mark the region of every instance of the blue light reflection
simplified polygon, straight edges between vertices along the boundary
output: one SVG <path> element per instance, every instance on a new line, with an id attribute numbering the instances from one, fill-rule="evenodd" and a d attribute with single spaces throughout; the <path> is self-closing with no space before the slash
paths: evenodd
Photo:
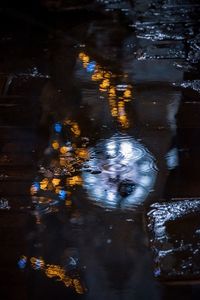
<path id="1" fill-rule="evenodd" d="M 94 61 L 90 61 L 92 62 L 88 63 L 87 68 L 86 67 L 87 72 L 91 73 L 95 70 L 96 64 L 96 62 Z"/>
<path id="2" fill-rule="evenodd" d="M 18 262 L 18 265 L 20 269 L 24 269 L 26 266 L 27 262 L 27 258 L 26 257 L 22 257 Z"/>
<path id="3" fill-rule="evenodd" d="M 59 197 L 61 200 L 65 200 L 66 196 L 67 196 L 67 192 L 63 190 L 62 190 L 60 191 L 59 192 Z"/>
<path id="4" fill-rule="evenodd" d="M 54 125 L 54 129 L 56 133 L 60 133 L 62 130 L 62 125 L 59 123 L 55 123 Z"/>
<path id="5" fill-rule="evenodd" d="M 40 186 L 39 182 L 35 182 L 34 181 L 33 186 L 36 191 L 39 191 L 40 187 Z"/>

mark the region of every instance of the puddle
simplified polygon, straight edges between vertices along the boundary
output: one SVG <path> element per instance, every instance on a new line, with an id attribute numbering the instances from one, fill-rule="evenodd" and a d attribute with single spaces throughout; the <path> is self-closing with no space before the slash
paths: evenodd
<path id="1" fill-rule="evenodd" d="M 197 220 L 199 213 L 199 137 L 200 131 L 199 112 L 199 15 L 200 7 L 197 1 L 118 1 L 78 1 L 60 2 L 55 6 L 54 1 L 46 2 L 43 8 L 45 12 L 40 22 L 34 19 L 24 18 L 23 13 L 17 17 L 18 23 L 15 31 L 9 27 L 7 35 L 2 33 L 0 40 L 2 47 L 1 100 L 1 142 L 0 211 L 3 221 L 9 222 L 10 235 L 2 234 L 10 257 L 9 268 L 21 276 L 18 282 L 11 283 L 17 290 L 21 279 L 32 300 L 39 299 L 109 299 L 168 299 L 159 292 L 163 281 L 198 279 L 200 275 L 199 256 L 199 228 Z M 21 30 L 24 21 L 28 30 Z M 19 238 L 22 244 L 15 244 Z M 8 266 L 8 258 L 4 266 Z"/>

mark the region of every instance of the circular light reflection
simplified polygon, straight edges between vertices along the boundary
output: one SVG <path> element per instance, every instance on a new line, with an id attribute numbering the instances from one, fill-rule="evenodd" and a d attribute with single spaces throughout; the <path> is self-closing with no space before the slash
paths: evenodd
<path id="1" fill-rule="evenodd" d="M 87 161 L 87 171 L 83 170 L 83 185 L 88 193 L 90 200 L 94 201 L 95 204 L 105 207 L 117 208 L 128 207 L 134 208 L 143 203 L 153 188 L 155 182 L 157 171 L 153 155 L 140 143 L 138 141 L 131 137 L 123 135 L 116 135 L 111 138 L 100 143 L 95 147 L 90 150 L 90 154 L 91 160 Z M 95 172 L 98 168 L 99 172 Z"/>

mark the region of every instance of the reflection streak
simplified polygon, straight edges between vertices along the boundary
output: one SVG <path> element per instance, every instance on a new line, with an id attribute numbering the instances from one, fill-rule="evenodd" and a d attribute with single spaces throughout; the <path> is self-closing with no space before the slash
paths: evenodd
<path id="1" fill-rule="evenodd" d="M 109 71 L 104 70 L 101 66 L 92 61 L 90 63 L 90 57 L 82 52 L 79 54 L 79 58 L 82 62 L 84 68 L 86 68 L 87 72 L 92 73 L 91 80 L 97 82 L 99 81 L 99 87 L 98 87 L 100 92 L 107 92 L 109 105 L 110 106 L 110 110 L 112 117 L 116 118 L 118 122 L 122 128 L 129 128 L 129 121 L 126 112 L 125 107 L 125 103 L 131 101 L 132 97 L 132 85 L 123 84 L 117 85 L 114 83 L 114 79 L 118 76 Z M 128 75 L 124 74 L 124 79 Z"/>
<path id="2" fill-rule="evenodd" d="M 86 291 L 86 289 L 81 282 L 79 278 L 72 277 L 68 274 L 67 273 L 65 269 L 58 265 L 49 264 L 45 263 L 44 259 L 42 258 L 31 257 L 30 259 L 30 263 L 31 267 L 35 270 L 40 270 L 49 278 L 54 278 L 58 281 L 61 281 L 66 287 L 70 287 L 74 289 L 76 293 L 80 294 L 84 294 Z M 22 256 L 18 261 L 18 265 L 20 269 L 24 269 L 26 266 L 28 262 L 28 258 L 26 256 Z"/>

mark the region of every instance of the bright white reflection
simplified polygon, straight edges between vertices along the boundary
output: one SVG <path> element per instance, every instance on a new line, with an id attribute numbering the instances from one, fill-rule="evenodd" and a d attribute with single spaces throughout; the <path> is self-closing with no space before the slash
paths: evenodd
<path id="1" fill-rule="evenodd" d="M 131 157 L 131 156 L 133 153 L 133 148 L 131 142 L 127 141 L 122 141 L 120 144 L 120 152 L 122 153 L 125 158 L 127 158 Z"/>
<path id="2" fill-rule="evenodd" d="M 110 141 L 106 143 L 106 145 L 107 151 L 111 150 L 115 150 L 117 146 L 116 142 L 114 140 L 112 144 Z"/>
<path id="3" fill-rule="evenodd" d="M 115 191 L 108 191 L 107 193 L 107 197 L 108 201 L 115 201 L 116 195 Z"/>
<path id="4" fill-rule="evenodd" d="M 175 168 L 179 165 L 178 153 L 178 149 L 177 148 L 173 148 L 167 153 L 166 158 L 167 166 L 169 170 L 171 170 Z"/>
<path id="5" fill-rule="evenodd" d="M 144 146 L 131 137 L 123 135 L 115 135 L 115 136 L 98 144 L 94 148 L 90 149 L 90 155 L 92 158 L 87 163 L 87 171 L 83 171 L 83 176 L 84 186 L 88 193 L 90 199 L 100 206 L 115 208 L 122 207 L 132 207 L 137 206 L 143 203 L 152 189 L 154 185 L 157 173 L 154 158 Z"/>

